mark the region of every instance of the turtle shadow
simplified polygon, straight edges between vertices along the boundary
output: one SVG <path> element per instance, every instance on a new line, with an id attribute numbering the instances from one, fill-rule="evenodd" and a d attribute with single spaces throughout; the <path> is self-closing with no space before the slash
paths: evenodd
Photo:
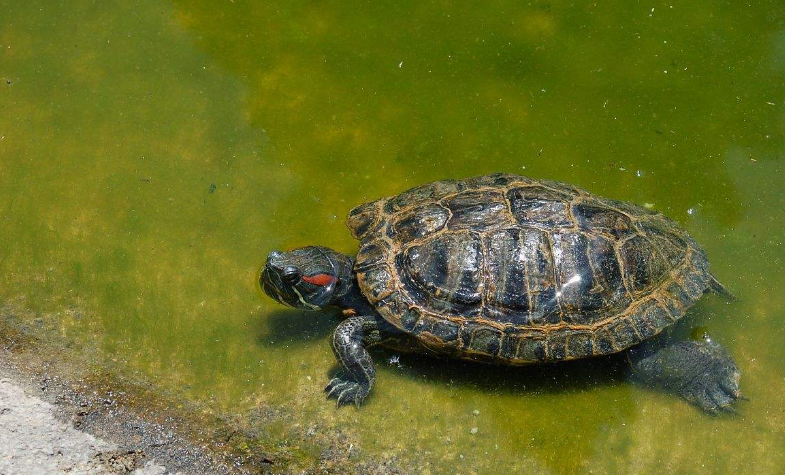
<path id="1" fill-rule="evenodd" d="M 378 368 L 384 368 L 381 372 L 392 372 L 412 380 L 423 381 L 448 387 L 474 388 L 485 391 L 506 394 L 523 394 L 530 393 L 553 394 L 567 392 L 590 390 L 594 388 L 628 383 L 630 370 L 625 353 L 614 355 L 582 359 L 573 361 L 515 366 L 499 365 L 412 354 L 400 355 L 393 351 L 385 349 L 379 349 L 372 352 Z"/>
<path id="2" fill-rule="evenodd" d="M 628 383 L 629 378 L 629 367 L 624 353 L 565 362 L 536 364 L 517 366 L 498 365 L 454 359 L 440 356 L 398 352 L 389 348 L 375 347 L 370 350 L 380 378 L 388 374 L 447 387 L 475 388 L 480 390 L 508 394 L 545 393 L 557 393 L 589 390 L 596 387 Z M 342 319 L 339 312 L 314 312 L 284 308 L 261 313 L 256 320 L 255 339 L 260 346 L 277 347 L 296 345 L 327 344 L 326 340 Z M 339 367 L 335 364 L 325 369 L 325 381 L 338 373 Z"/>
<path id="3" fill-rule="evenodd" d="M 326 312 L 314 312 L 285 308 L 269 312 L 260 313 L 256 319 L 254 329 L 256 342 L 263 346 L 274 347 L 295 344 L 309 344 L 320 341 L 332 333 L 340 321 L 337 314 Z"/>
<path id="4" fill-rule="evenodd" d="M 649 387 L 633 374 L 626 351 L 608 355 L 583 358 L 576 360 L 515 366 L 499 365 L 455 359 L 432 355 L 400 354 L 390 349 L 381 347 L 371 350 L 379 372 L 390 372 L 409 379 L 444 385 L 471 388 L 505 394 L 525 394 L 530 393 L 553 394 L 591 390 L 595 388 L 628 384 Z M 692 318 L 680 320 L 647 343 L 656 346 L 690 339 L 692 335 L 705 331 L 705 316 L 695 312 Z"/>

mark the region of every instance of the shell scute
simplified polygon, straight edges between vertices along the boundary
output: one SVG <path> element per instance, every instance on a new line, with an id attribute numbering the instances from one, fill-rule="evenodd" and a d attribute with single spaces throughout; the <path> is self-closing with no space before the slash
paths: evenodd
<path id="1" fill-rule="evenodd" d="M 538 186 L 513 188 L 507 192 L 507 197 L 512 214 L 519 225 L 536 225 L 548 227 L 557 227 L 568 226 L 572 224 L 572 219 L 569 213 L 569 196 L 561 192 Z"/>
<path id="2" fill-rule="evenodd" d="M 491 191 L 470 191 L 453 196 L 443 201 L 444 206 L 450 210 L 452 216 L 448 224 L 449 228 L 453 230 L 471 230 L 479 232 L 511 221 L 506 202 L 502 193 Z"/>
<path id="3" fill-rule="evenodd" d="M 431 203 L 408 211 L 397 216 L 389 228 L 388 234 L 402 241 L 409 241 L 421 238 L 435 233 L 443 228 L 446 224 L 450 216 L 449 211 L 443 207 L 435 203 Z"/>

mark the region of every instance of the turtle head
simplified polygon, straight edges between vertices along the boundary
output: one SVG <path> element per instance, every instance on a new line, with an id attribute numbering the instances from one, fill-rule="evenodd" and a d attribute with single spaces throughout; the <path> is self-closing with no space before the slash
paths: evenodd
<path id="1" fill-rule="evenodd" d="M 325 247 L 309 246 L 285 252 L 275 251 L 270 252 L 259 278 L 260 285 L 266 294 L 279 302 L 299 309 L 320 310 L 333 304 L 339 298 L 342 288 L 342 282 L 351 278 L 352 261 L 349 257 Z"/>

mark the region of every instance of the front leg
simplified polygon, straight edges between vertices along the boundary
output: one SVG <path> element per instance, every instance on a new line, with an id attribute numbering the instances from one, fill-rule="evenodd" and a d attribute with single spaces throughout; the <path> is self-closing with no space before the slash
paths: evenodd
<path id="1" fill-rule="evenodd" d="M 338 406 L 351 403 L 359 407 L 367 396 L 375 380 L 375 370 L 373 362 L 365 347 L 381 342 L 381 337 L 378 323 L 375 317 L 353 316 L 340 323 L 333 334 L 331 341 L 332 348 L 341 369 L 340 373 L 330 381 L 325 390 L 328 394 L 328 398 L 336 398 Z"/>

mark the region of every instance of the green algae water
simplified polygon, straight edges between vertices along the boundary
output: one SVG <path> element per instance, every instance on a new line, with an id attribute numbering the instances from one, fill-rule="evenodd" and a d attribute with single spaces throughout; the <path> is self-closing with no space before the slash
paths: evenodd
<path id="1" fill-rule="evenodd" d="M 328 470 L 324 434 L 345 449 L 345 464 L 404 473 L 453 474 L 730 473 L 785 473 L 785 244 L 785 5 L 781 2 L 521 2 L 433 3 L 189 1 L 0 1 L 0 304 L 23 310 L 0 324 L 62 338 L 70 346 L 85 348 L 73 365 L 100 364 L 212 411 L 234 416 L 266 446 L 289 454 L 270 471 L 316 473 Z M 661 211 L 682 224 L 707 250 L 715 275 L 739 297 L 734 303 L 706 295 L 674 331 L 686 334 L 702 326 L 733 355 L 742 372 L 742 400 L 735 415 L 707 416 L 679 399 L 630 383 L 622 358 L 611 358 L 544 367 L 497 368 L 376 351 L 377 384 L 363 408 L 336 408 L 321 392 L 336 364 L 327 340 L 339 316 L 284 309 L 256 289 L 257 272 L 269 251 L 319 243 L 352 254 L 357 246 L 342 222 L 352 206 L 437 179 L 467 177 L 493 171 L 571 182 L 602 196 L 631 201 Z"/>

